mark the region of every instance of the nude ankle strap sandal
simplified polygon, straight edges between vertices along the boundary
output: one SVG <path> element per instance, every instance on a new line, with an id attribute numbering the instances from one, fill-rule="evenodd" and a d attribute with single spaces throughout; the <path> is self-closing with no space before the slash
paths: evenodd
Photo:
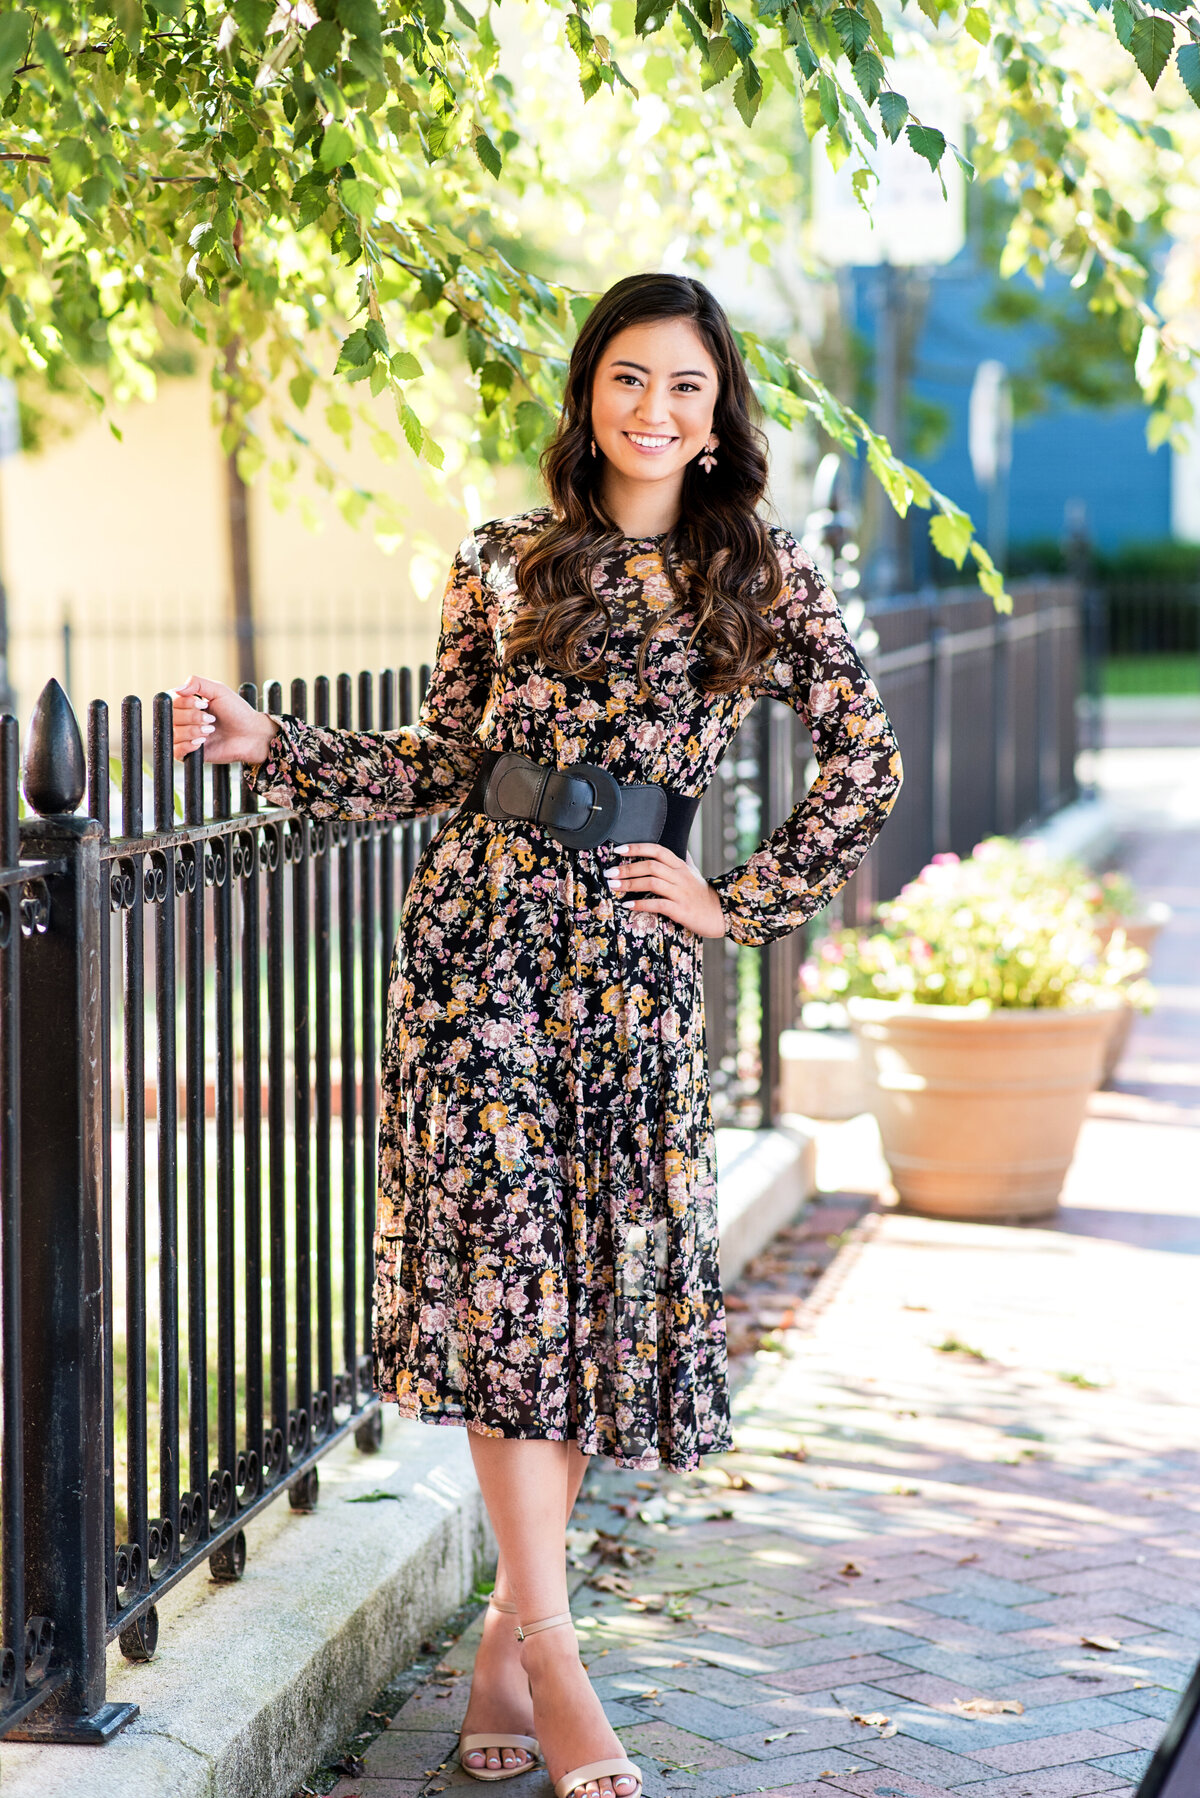
<path id="1" fill-rule="evenodd" d="M 517 1749 L 532 1757 L 541 1753 L 537 1739 L 531 1736 L 490 1731 L 460 1737 L 458 1748 L 460 1766 L 463 1772 L 473 1779 L 484 1782 L 493 1782 L 513 1778 L 529 1771 L 535 1763 L 531 1758 L 514 1767 L 494 1769 L 470 1767 L 465 1763 L 464 1756 L 476 1752 L 486 1753 L 490 1749 Z M 517 1607 L 514 1602 L 499 1600 L 489 1594 L 488 1603 L 490 1608 L 502 1614 L 516 1615 Z"/>
<path id="2" fill-rule="evenodd" d="M 586 1764 L 569 1772 L 556 1782 L 554 1788 L 556 1798 L 566 1798 L 589 1782 L 606 1778 L 610 1780 L 624 1779 L 636 1781 L 635 1791 L 619 1794 L 617 1798 L 642 1798 L 642 1776 L 639 1768 L 625 1757 L 616 1757 Z M 572 1617 L 569 1611 L 522 1626 L 518 1624 L 516 1628 L 517 1639 L 522 1642 L 531 1634 L 572 1623 Z"/>

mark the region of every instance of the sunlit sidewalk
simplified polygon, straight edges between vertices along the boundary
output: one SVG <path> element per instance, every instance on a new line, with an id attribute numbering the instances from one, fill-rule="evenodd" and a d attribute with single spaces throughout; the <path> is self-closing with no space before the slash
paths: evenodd
<path id="1" fill-rule="evenodd" d="M 748 1355 L 738 1401 L 738 1452 L 690 1478 L 597 1477 L 574 1541 L 582 1568 L 574 1604 L 586 1658 L 627 1748 L 647 1771 L 647 1795 L 764 1793 L 803 1798 L 830 1791 L 885 1798 L 1072 1798 L 1131 1792 L 1200 1650 L 1200 1446 L 1196 1425 L 1200 1346 L 1195 1325 L 1200 1219 L 1200 821 L 1187 817 L 1186 784 L 1127 811 L 1129 867 L 1146 894 L 1175 908 L 1153 968 L 1161 1008 L 1135 1026 L 1117 1087 L 1095 1097 L 1057 1227 L 1049 1229 L 954 1225 L 865 1209 L 868 1195 L 832 1194 L 780 1239 L 732 1294 L 731 1322 Z M 365 1750 L 363 1775 L 339 1781 L 337 1798 L 404 1798 L 471 1785 L 449 1762 L 464 1703 L 474 1632 L 468 1632 Z M 826 1178 L 866 1189 L 879 1177 L 868 1124 L 827 1128 Z M 536 1772 L 506 1788 L 517 1798 L 549 1788 Z"/>

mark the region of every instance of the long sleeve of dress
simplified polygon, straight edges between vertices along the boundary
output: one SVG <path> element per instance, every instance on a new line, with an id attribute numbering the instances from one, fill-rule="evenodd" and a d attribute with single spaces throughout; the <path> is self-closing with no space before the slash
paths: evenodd
<path id="1" fill-rule="evenodd" d="M 474 538 L 468 538 L 457 554 L 445 592 L 436 664 L 416 724 L 389 731 L 335 729 L 311 725 L 287 714 L 265 760 L 250 776 L 255 790 L 269 803 L 289 806 L 315 817 L 390 820 L 425 816 L 458 804 L 468 793 L 482 750 L 478 734 L 495 673 L 495 644 L 485 607 L 481 566 Z"/>
<path id="2" fill-rule="evenodd" d="M 791 705 L 811 732 L 820 772 L 808 793 L 744 864 L 712 880 L 726 917 L 728 933 L 736 942 L 760 946 L 786 934 L 822 910 L 849 878 L 878 833 L 899 791 L 902 773 L 897 743 L 877 692 L 850 639 L 833 596 L 795 540 L 782 531 L 775 534 L 784 580 L 783 592 L 768 618 L 780 641 L 779 653 L 762 668 L 754 684 L 755 697 L 775 697 Z"/>

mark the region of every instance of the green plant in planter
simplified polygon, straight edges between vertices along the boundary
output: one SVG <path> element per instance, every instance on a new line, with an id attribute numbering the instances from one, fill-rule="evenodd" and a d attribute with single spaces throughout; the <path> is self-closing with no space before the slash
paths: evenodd
<path id="1" fill-rule="evenodd" d="M 1048 861 L 1034 846 L 999 837 L 979 844 L 968 859 L 939 854 L 897 898 L 880 906 L 875 927 L 834 932 L 820 940 L 802 975 L 807 998 L 833 1004 L 860 997 L 927 1005 L 1019 1009 L 1108 1006 L 1145 998 L 1132 992 L 1129 984 L 1147 963 L 1143 951 L 1131 949 L 1119 929 L 1106 944 L 1096 934 L 1098 883 L 1084 878 L 1071 864 Z"/>

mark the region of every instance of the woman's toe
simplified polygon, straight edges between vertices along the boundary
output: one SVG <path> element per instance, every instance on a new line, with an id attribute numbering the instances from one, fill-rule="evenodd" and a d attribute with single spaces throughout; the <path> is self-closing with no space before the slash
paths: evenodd
<path id="1" fill-rule="evenodd" d="M 486 1754 L 481 1750 L 471 1750 L 464 1756 L 464 1763 L 476 1769 L 482 1769 L 486 1767 Z"/>

